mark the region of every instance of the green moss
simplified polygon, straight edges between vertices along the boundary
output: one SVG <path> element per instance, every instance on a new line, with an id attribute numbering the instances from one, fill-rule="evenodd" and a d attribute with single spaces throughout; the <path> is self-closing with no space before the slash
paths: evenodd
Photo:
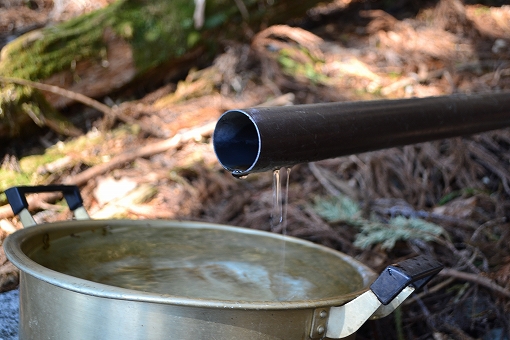
<path id="1" fill-rule="evenodd" d="M 92 153 L 88 152 L 84 155 L 84 151 L 93 150 L 98 146 L 104 145 L 109 139 L 122 140 L 132 135 L 130 126 L 122 126 L 106 134 L 89 134 L 71 140 L 65 143 L 61 142 L 45 150 L 43 154 L 32 155 L 21 158 L 19 162 L 20 167 L 20 171 L 0 169 L 0 193 L 9 187 L 23 185 L 33 185 L 44 184 L 49 176 L 38 171 L 40 167 L 67 156 L 72 158 L 71 164 L 66 167 L 68 168 L 80 164 L 84 164 L 88 166 L 93 166 L 103 162 L 103 155 L 97 155 L 91 156 Z M 0 194 L 0 203 L 4 198 Z"/>
<path id="2" fill-rule="evenodd" d="M 37 174 L 37 170 L 40 166 L 56 160 L 64 156 L 65 155 L 58 155 L 52 152 L 41 155 L 31 155 L 20 160 L 20 171 L 17 171 L 5 169 L 0 169 L 0 192 L 2 193 L 0 196 L 0 202 L 5 204 L 6 200 L 3 191 L 14 186 L 43 184 L 45 176 L 41 176 Z"/>
<path id="3" fill-rule="evenodd" d="M 390 79 L 394 81 L 395 81 L 402 77 L 402 73 L 399 71 L 400 72 L 392 71 L 387 74 Z"/>
<path id="4" fill-rule="evenodd" d="M 115 32 L 129 41 L 133 48 L 135 65 L 140 73 L 173 58 L 181 56 L 185 51 L 176 47 L 188 45 L 188 35 L 195 30 L 190 19 L 193 15 L 194 3 L 186 0 L 175 0 L 171 1 L 159 0 L 157 1 L 124 1 L 116 12 L 117 16 L 113 25 Z"/>
<path id="5" fill-rule="evenodd" d="M 102 144 L 104 140 L 100 135 L 94 136 L 88 135 L 73 139 L 66 143 L 59 143 L 51 147 L 46 149 L 44 153 L 39 155 L 32 155 L 24 157 L 20 160 L 20 164 L 21 172 L 27 174 L 37 174 L 39 167 L 57 160 L 69 155 L 76 155 L 77 161 L 82 162 L 88 165 L 93 165 L 101 162 L 100 158 L 98 157 L 83 159 L 79 156 L 84 150 L 88 150 Z M 36 181 L 44 179 L 43 176 L 34 175 L 32 179 Z"/>
<path id="6" fill-rule="evenodd" d="M 117 6 L 113 5 L 106 10 L 93 12 L 55 26 L 31 33 L 17 40 L 14 44 L 8 45 L 8 49 L 4 53 L 4 60 L 0 69 L 0 74 L 2 75 L 32 80 L 37 80 L 46 78 L 58 71 L 69 69 L 78 61 L 98 55 L 104 44 L 102 40 L 103 30 L 108 21 L 112 21 L 112 14 Z"/>
<path id="7" fill-rule="evenodd" d="M 9 170 L 0 169 L 0 186 L 2 189 L 2 193 L 6 189 L 14 186 L 21 185 L 31 185 L 31 176 L 24 172 L 17 172 Z"/>
<path id="8" fill-rule="evenodd" d="M 480 5 L 476 7 L 474 13 L 476 14 L 474 15 L 480 16 L 488 14 L 490 14 L 491 10 L 490 7 L 484 5 Z"/>
<path id="9" fill-rule="evenodd" d="M 52 27 L 45 28 L 37 33 L 31 33 L 24 39 L 20 39 L 10 46 L 4 54 L 5 61 L 0 69 L 0 74 L 32 80 L 44 79 L 57 72 L 71 68 L 78 61 L 91 58 L 101 60 L 101 51 L 105 50 L 104 36 L 107 29 L 113 29 L 116 34 L 132 44 L 133 48 L 135 64 L 140 72 L 144 71 L 182 53 L 177 51 L 176 46 L 187 46 L 188 35 L 195 29 L 189 23 L 189 18 L 193 17 L 194 5 L 192 1 L 184 0 L 176 0 L 170 1 L 162 0 L 149 2 L 120 0 L 105 8 L 76 18 Z"/>
<path id="10" fill-rule="evenodd" d="M 324 63 L 323 61 L 316 58 L 306 49 L 300 46 L 298 49 L 290 48 L 285 48 L 279 51 L 278 59 L 277 59 L 282 68 L 283 72 L 288 75 L 296 78 L 303 77 L 309 80 L 314 84 L 325 84 L 329 78 L 321 72 L 321 68 Z"/>

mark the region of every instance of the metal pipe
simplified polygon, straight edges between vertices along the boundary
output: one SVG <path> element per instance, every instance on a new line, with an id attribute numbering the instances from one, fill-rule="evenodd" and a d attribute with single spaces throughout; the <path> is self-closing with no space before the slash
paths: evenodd
<path id="1" fill-rule="evenodd" d="M 241 176 L 254 172 L 260 172 L 315 161 L 364 152 L 434 140 L 478 133 L 510 126 L 510 93 L 502 93 L 459 95 L 437 97 L 314 104 L 279 107 L 237 109 L 227 111 L 219 118 L 213 136 L 214 149 L 220 164 L 236 176 Z"/>

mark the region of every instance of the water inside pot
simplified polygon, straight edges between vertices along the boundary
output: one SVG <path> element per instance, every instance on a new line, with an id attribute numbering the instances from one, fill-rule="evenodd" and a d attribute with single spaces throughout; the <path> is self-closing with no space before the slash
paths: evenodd
<path id="1" fill-rule="evenodd" d="M 238 232 L 234 229 L 161 227 L 134 225 L 87 230 L 62 237 L 46 234 L 46 240 L 27 254 L 31 259 L 45 267 L 65 274 L 103 284 L 140 291 L 193 298 L 235 301 L 297 301 L 332 298 L 363 289 L 364 285 L 363 278 L 353 265 L 345 261 L 334 252 L 286 237 L 286 255 L 284 263 L 281 256 L 282 237 L 269 237 L 263 234 Z"/>

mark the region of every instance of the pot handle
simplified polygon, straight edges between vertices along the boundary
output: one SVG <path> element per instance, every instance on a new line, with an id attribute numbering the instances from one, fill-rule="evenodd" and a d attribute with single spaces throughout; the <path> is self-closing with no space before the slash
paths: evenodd
<path id="1" fill-rule="evenodd" d="M 32 226 L 37 224 L 28 210 L 28 204 L 25 195 L 31 193 L 56 192 L 62 192 L 70 209 L 73 213 L 76 219 L 82 220 L 86 219 L 90 219 L 90 217 L 83 206 L 83 201 L 78 187 L 74 185 L 50 185 L 46 186 L 21 186 L 9 188 L 5 192 L 8 201 L 13 211 L 14 215 L 19 215 L 24 228 Z"/>
<path id="2" fill-rule="evenodd" d="M 416 290 L 421 288 L 427 283 L 438 273 L 445 267 L 439 262 L 428 256 L 421 255 L 406 260 L 399 263 L 388 266 L 372 284 L 370 287 L 371 291 L 376 295 L 378 299 L 383 305 L 387 305 L 402 292 L 402 290 L 408 286 L 412 286 Z"/>
<path id="3" fill-rule="evenodd" d="M 416 257 L 388 266 L 372 284 L 369 290 L 346 304 L 341 306 L 330 308 L 329 313 L 325 311 L 316 311 L 315 314 L 322 315 L 326 313 L 328 317 L 323 319 L 323 324 L 312 326 L 311 338 L 314 339 L 313 335 L 321 335 L 336 339 L 347 337 L 356 331 L 369 319 L 374 319 L 386 316 L 392 312 L 409 296 L 416 290 L 423 286 L 438 273 L 443 269 L 444 265 L 430 257 L 421 255 Z M 321 318 L 315 318 L 317 321 Z"/>

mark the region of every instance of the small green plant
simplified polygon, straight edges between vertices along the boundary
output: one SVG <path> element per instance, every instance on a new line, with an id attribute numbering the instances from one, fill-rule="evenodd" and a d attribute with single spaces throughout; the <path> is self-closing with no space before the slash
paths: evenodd
<path id="1" fill-rule="evenodd" d="M 318 214 L 329 222 L 335 223 L 336 222 L 345 222 L 351 224 L 357 225 L 361 217 L 361 210 L 358 203 L 346 196 L 342 195 L 330 199 L 326 199 L 318 197 L 315 201 L 314 209 Z"/>
<path id="2" fill-rule="evenodd" d="M 440 236 L 444 232 L 443 228 L 437 225 L 418 218 L 409 218 L 400 216 L 391 219 L 386 223 L 368 221 L 361 227 L 361 231 L 357 236 L 354 244 L 360 248 L 365 249 L 376 244 L 381 244 L 382 249 L 392 249 L 395 245 L 397 241 L 406 241 L 412 239 L 419 239 L 425 241 L 431 241 Z"/>
<path id="3" fill-rule="evenodd" d="M 431 241 L 442 235 L 445 231 L 441 226 L 431 223 L 419 218 L 399 216 L 393 217 L 386 222 L 381 222 L 374 216 L 367 218 L 362 217 L 361 213 L 361 209 L 358 203 L 346 196 L 341 196 L 330 198 L 316 198 L 313 208 L 319 215 L 329 222 L 343 222 L 356 227 L 361 231 L 356 235 L 355 245 L 363 249 L 365 249 L 377 244 L 381 244 L 382 249 L 392 249 L 395 245 L 397 241 L 404 241 L 412 239 L 419 239 L 425 241 Z"/>
<path id="4" fill-rule="evenodd" d="M 481 192 L 481 191 L 474 188 L 463 188 L 465 189 L 450 192 L 442 197 L 437 204 L 440 206 L 444 205 L 453 200 L 456 198 L 464 196 L 465 197 L 469 197 Z"/>

